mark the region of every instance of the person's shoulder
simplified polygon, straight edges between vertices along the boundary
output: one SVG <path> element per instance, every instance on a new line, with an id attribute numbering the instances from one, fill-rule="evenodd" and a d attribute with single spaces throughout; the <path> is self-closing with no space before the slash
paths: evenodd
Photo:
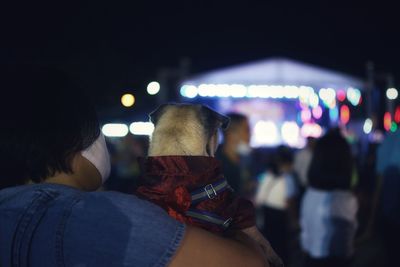
<path id="1" fill-rule="evenodd" d="M 36 184 L 5 189 L 0 191 L 0 212 L 5 209 L 16 214 L 7 222 L 10 226 L 19 218 L 22 212 L 34 202 L 40 206 L 40 210 L 46 210 L 42 219 L 38 225 L 38 231 L 35 240 L 42 240 L 44 236 L 55 236 L 57 241 L 62 243 L 63 262 L 69 266 L 81 265 L 100 266 L 166 266 L 178 248 L 185 234 L 185 226 L 168 216 L 166 212 L 154 204 L 131 195 L 115 192 L 100 191 L 96 192 L 83 192 L 71 187 L 53 184 Z M 32 213 L 37 211 L 32 209 Z"/>
<path id="2" fill-rule="evenodd" d="M 96 218 L 100 219 L 101 216 L 105 216 L 103 220 L 110 218 L 115 221 L 119 220 L 123 223 L 136 226 L 143 225 L 143 227 L 149 227 L 155 224 L 175 225 L 178 221 L 173 220 L 162 208 L 146 200 L 141 199 L 134 195 L 111 191 L 99 191 L 97 192 L 83 193 L 73 208 L 73 212 L 82 215 L 82 218 L 87 217 L 89 218 L 87 219 Z"/>
<path id="3" fill-rule="evenodd" d="M 25 206 L 32 202 L 39 194 L 47 194 L 51 198 L 55 198 L 61 195 L 64 195 L 64 192 L 78 191 L 69 187 L 50 184 L 27 184 L 18 186 L 5 188 L 0 191 L 0 203 L 4 206 L 11 209 L 16 208 L 20 208 Z"/>
<path id="4" fill-rule="evenodd" d="M 101 255 L 96 255 L 96 262 L 103 266 L 151 266 L 163 266 L 167 264 L 179 246 L 185 232 L 185 226 L 168 216 L 166 212 L 157 206 L 136 196 L 115 192 L 100 192 L 84 193 L 72 208 L 66 227 L 66 234 L 64 238 L 65 250 L 73 250 L 78 243 L 80 248 L 90 248 L 91 251 L 79 250 L 76 255 L 70 257 L 67 261 L 73 265 L 82 258 L 90 258 L 95 251 L 97 254 L 106 253 Z"/>

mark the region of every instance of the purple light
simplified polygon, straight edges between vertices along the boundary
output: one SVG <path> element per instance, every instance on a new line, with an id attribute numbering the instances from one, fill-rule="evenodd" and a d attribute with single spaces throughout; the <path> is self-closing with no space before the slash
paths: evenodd
<path id="1" fill-rule="evenodd" d="M 314 118 L 318 120 L 319 119 L 322 117 L 323 110 L 322 109 L 320 106 L 316 106 L 318 107 L 313 108 L 312 113 Z"/>

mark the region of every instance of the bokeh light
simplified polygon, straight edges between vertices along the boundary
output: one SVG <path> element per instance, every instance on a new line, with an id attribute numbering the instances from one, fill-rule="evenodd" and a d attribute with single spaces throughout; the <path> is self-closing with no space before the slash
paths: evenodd
<path id="1" fill-rule="evenodd" d="M 386 92 L 386 95 L 388 99 L 392 100 L 397 99 L 398 95 L 398 92 L 396 88 L 388 88 Z"/>
<path id="2" fill-rule="evenodd" d="M 126 93 L 128 94 L 124 94 L 121 98 L 121 102 L 124 107 L 131 107 L 133 106 L 135 102 L 135 98 L 133 94 Z"/>
<path id="3" fill-rule="evenodd" d="M 393 121 L 391 125 L 390 130 L 392 132 L 396 132 L 398 128 L 398 125 Z"/>
<path id="4" fill-rule="evenodd" d="M 130 132 L 134 135 L 148 135 L 148 136 L 152 135 L 152 134 L 154 130 L 154 124 L 150 122 L 134 122 L 130 124 L 129 128 Z"/>
<path id="5" fill-rule="evenodd" d="M 148 94 L 153 95 L 157 94 L 160 90 L 160 84 L 158 83 L 159 82 L 154 81 L 150 82 L 147 86 L 147 90 Z"/>
<path id="6" fill-rule="evenodd" d="M 369 134 L 372 130 L 373 126 L 373 123 L 371 119 L 367 118 L 364 123 L 363 128 L 363 130 L 365 134 Z"/>
<path id="7" fill-rule="evenodd" d="M 290 146 L 294 146 L 298 144 L 299 139 L 299 135 L 300 131 L 298 126 L 296 123 L 296 122 L 287 121 L 285 122 L 284 122 L 281 128 L 281 134 L 283 141 L 284 141 Z"/>
<path id="8" fill-rule="evenodd" d="M 387 131 L 389 131 L 392 125 L 392 120 L 390 112 L 385 112 L 384 117 L 384 129 Z"/>
<path id="9" fill-rule="evenodd" d="M 400 106 L 397 106 L 395 110 L 394 116 L 394 120 L 396 123 L 400 123 Z"/>
<path id="10" fill-rule="evenodd" d="M 350 110 L 348 106 L 347 105 L 343 105 L 340 109 L 340 119 L 341 123 L 345 125 L 346 124 L 349 122 L 350 118 Z"/>
<path id="11" fill-rule="evenodd" d="M 127 125 L 118 123 L 108 123 L 110 124 L 105 124 L 101 129 L 103 134 L 108 137 L 123 137 L 127 135 L 129 131 Z"/>

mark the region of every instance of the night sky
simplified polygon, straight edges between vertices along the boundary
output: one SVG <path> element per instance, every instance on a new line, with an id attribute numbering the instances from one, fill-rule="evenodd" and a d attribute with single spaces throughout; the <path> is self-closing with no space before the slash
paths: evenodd
<path id="1" fill-rule="evenodd" d="M 56 1 L 40 5 L 35 1 L 19 2 L 1 8 L 1 28 L 0 60 L 4 63 L 32 63 L 58 66 L 76 78 L 91 94 L 100 112 L 118 107 L 121 92 L 133 92 L 137 97 L 137 110 L 153 103 L 153 99 L 145 94 L 146 83 L 157 78 L 157 72 L 162 68 L 177 68 L 182 58 L 189 58 L 191 63 L 190 74 L 271 57 L 287 57 L 365 78 L 365 62 L 372 59 L 378 72 L 392 72 L 397 86 L 400 80 L 399 50 L 400 46 L 398 9 L 381 1 L 376 5 L 369 5 L 365 3 L 340 5 L 327 2 L 305 6 L 304 1 L 238 1 L 215 0 L 211 1 L 91 1 L 81 1 L 77 4 Z"/>

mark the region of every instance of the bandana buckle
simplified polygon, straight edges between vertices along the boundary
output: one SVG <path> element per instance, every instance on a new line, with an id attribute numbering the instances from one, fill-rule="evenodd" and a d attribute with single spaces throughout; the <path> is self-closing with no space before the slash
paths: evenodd
<path id="1" fill-rule="evenodd" d="M 209 199 L 214 199 L 217 195 L 217 193 L 212 184 L 209 184 L 204 187 L 204 191 L 205 191 Z"/>

